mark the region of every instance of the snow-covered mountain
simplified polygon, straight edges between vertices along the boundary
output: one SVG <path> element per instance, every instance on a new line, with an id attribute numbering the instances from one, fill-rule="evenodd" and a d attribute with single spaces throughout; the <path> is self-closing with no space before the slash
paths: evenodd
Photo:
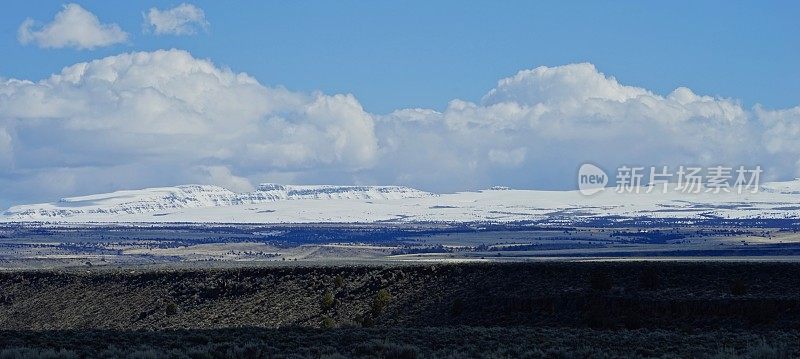
<path id="1" fill-rule="evenodd" d="M 600 218 L 640 218 L 701 219 L 706 218 L 739 219 L 800 219 L 800 180 L 766 183 L 755 193 L 707 193 L 689 194 L 676 191 L 645 193 L 617 193 L 611 188 L 589 197 L 574 191 L 547 191 L 519 190 L 497 187 L 481 191 L 437 195 L 406 187 L 390 186 L 302 186 L 263 184 L 251 193 L 236 193 L 220 187 L 195 185 L 146 189 L 68 198 L 52 203 L 16 206 L 9 209 L 0 217 L 0 221 L 103 222 L 169 222 L 224 223 L 413 222 L 505 222 L 539 220 L 567 221 Z"/>
<path id="2" fill-rule="evenodd" d="M 400 186 L 376 186 L 284 185 L 267 183 L 259 185 L 255 192 L 237 193 L 218 186 L 206 185 L 190 185 L 118 191 L 109 193 L 76 197 L 64 198 L 54 203 L 49 203 L 15 206 L 8 209 L 2 216 L 23 220 L 40 220 L 123 215 L 146 214 L 161 214 L 182 209 L 197 208 L 222 207 L 250 204 L 259 204 L 285 200 L 298 200 L 302 199 L 325 200 L 343 199 L 358 200 L 393 200 L 405 198 L 416 198 L 432 196 L 434 194 Z"/>

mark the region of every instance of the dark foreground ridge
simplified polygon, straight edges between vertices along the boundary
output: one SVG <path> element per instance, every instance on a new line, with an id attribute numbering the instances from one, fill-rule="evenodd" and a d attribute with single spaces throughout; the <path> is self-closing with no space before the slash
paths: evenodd
<path id="1" fill-rule="evenodd" d="M 562 263 L 446 264 L 406 266 L 278 267 L 214 269 L 188 269 L 12 272 L 0 274 L 0 348 L 0 356 L 74 355 L 115 357 L 135 353 L 145 356 L 252 356 L 351 357 L 479 356 L 580 357 L 602 354 L 625 356 L 749 356 L 784 357 L 800 355 L 800 263 L 672 263 Z"/>

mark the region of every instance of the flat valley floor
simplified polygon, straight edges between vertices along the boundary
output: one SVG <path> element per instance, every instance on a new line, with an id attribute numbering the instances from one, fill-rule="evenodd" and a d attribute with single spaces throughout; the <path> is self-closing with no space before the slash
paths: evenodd
<path id="1" fill-rule="evenodd" d="M 371 264 L 389 265 L 423 263 L 581 261 L 671 261 L 798 261 L 800 257 L 800 220 L 732 220 L 712 219 L 697 221 L 645 220 L 625 221 L 603 219 L 592 222 L 570 225 L 550 222 L 505 224 L 474 223 L 466 224 L 432 223 L 315 224 L 276 224 L 254 225 L 229 224 L 69 224 L 23 223 L 0 224 L 0 271 L 76 268 L 194 267 L 199 268 L 240 266 L 328 265 Z"/>

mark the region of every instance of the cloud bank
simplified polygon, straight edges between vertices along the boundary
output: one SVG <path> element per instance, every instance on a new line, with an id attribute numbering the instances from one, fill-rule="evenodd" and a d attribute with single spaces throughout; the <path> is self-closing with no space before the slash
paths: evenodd
<path id="1" fill-rule="evenodd" d="M 144 15 L 145 21 L 145 28 L 152 31 L 158 35 L 170 34 L 175 35 L 190 35 L 194 34 L 201 29 L 207 29 L 209 25 L 205 18 L 205 15 L 203 10 L 191 4 L 183 3 L 173 8 L 166 10 L 160 10 L 156 8 L 152 8 Z"/>
<path id="2" fill-rule="evenodd" d="M 576 169 L 586 161 L 611 169 L 621 165 L 676 165 L 761 164 L 769 178 L 786 179 L 796 176 L 800 157 L 800 108 L 770 110 L 759 107 L 745 110 L 736 100 L 699 95 L 683 87 L 663 96 L 639 87 L 624 85 L 587 63 L 525 70 L 500 81 L 478 102 L 453 99 L 442 112 L 429 109 L 400 109 L 389 114 L 370 114 L 352 94 L 301 93 L 264 85 L 249 75 L 221 67 L 180 50 L 123 54 L 72 65 L 42 81 L 0 79 L 0 199 L 8 204 L 50 199 L 54 197 L 139 187 L 208 182 L 243 191 L 262 181 L 301 183 L 399 184 L 437 191 L 451 191 L 507 185 L 519 188 L 574 188 Z"/>
<path id="3" fill-rule="evenodd" d="M 70 66 L 42 81 L 6 80 L 0 86 L 0 158 L 7 158 L 13 169 L 4 177 L 5 193 L 43 191 L 50 194 L 86 191 L 94 185 L 98 188 L 147 186 L 159 183 L 206 182 L 232 175 L 222 170 L 220 166 L 251 176 L 270 171 L 322 171 L 329 169 L 348 171 L 371 166 L 376 158 L 377 146 L 372 115 L 366 113 L 352 95 L 307 94 L 263 86 L 246 74 L 219 68 L 209 61 L 193 58 L 188 52 L 171 50 L 125 54 Z"/>
<path id="4" fill-rule="evenodd" d="M 125 42 L 129 36 L 116 24 L 101 24 L 97 16 L 76 4 L 68 4 L 63 7 L 62 11 L 58 12 L 52 22 L 41 25 L 37 24 L 33 19 L 27 18 L 18 29 L 18 39 L 23 45 L 32 43 L 43 48 L 64 48 L 69 47 L 79 49 L 91 49 Z"/>
<path id="5" fill-rule="evenodd" d="M 515 75 L 501 80 L 477 103 L 453 99 L 442 113 L 424 109 L 400 110 L 378 119 L 379 137 L 385 155 L 379 163 L 386 166 L 380 173 L 396 175 L 383 180 L 417 183 L 444 190 L 452 186 L 470 188 L 499 184 L 518 187 L 563 188 L 574 185 L 574 176 L 579 165 L 589 161 L 613 170 L 622 165 L 676 165 L 758 164 L 765 160 L 757 117 L 734 100 L 697 95 L 687 88 L 679 88 L 664 97 L 642 88 L 623 85 L 614 79 L 601 73 L 591 64 L 583 63 L 521 71 Z"/>

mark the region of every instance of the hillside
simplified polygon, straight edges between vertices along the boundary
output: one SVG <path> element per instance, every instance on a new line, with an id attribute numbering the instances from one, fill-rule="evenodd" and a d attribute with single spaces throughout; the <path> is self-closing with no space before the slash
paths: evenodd
<path id="1" fill-rule="evenodd" d="M 226 269 L 137 269 L 16 272 L 0 273 L 0 354 L 4 357 L 274 357 L 311 358 L 524 357 L 528 358 L 639 357 L 789 358 L 800 355 L 800 265 L 781 263 L 539 263 L 447 265 L 234 268 Z"/>
<path id="2" fill-rule="evenodd" d="M 800 329 L 800 264 L 776 263 L 519 263 L 515 264 L 485 264 L 329 267 L 325 266 L 212 269 L 102 270 L 94 273 L 81 271 L 0 273 L 0 329 L 43 330 L 84 328 L 125 330 L 170 328 L 277 327 L 365 326 L 404 327 L 462 325 L 495 326 L 538 326 L 616 328 L 679 328 L 685 326 L 710 329 L 730 327 Z"/>

